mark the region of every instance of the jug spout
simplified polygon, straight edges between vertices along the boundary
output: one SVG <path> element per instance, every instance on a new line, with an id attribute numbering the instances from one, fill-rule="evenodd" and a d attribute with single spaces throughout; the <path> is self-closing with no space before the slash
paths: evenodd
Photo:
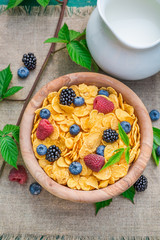
<path id="1" fill-rule="evenodd" d="M 112 32 L 118 40 L 122 42 L 125 45 L 132 48 L 141 49 L 151 48 L 160 43 L 160 0 L 98 0 L 97 5 L 99 13 L 102 19 L 106 25 Z"/>

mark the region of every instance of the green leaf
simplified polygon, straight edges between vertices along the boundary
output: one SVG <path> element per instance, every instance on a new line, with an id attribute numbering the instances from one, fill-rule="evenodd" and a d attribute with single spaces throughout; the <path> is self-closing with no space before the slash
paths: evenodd
<path id="1" fill-rule="evenodd" d="M 107 167 L 112 165 L 120 161 L 121 157 L 124 152 L 124 148 L 123 150 L 121 150 L 115 154 L 110 158 L 109 158 L 108 162 L 104 165 L 100 171 L 106 168 Z"/>
<path id="2" fill-rule="evenodd" d="M 82 39 L 81 41 L 80 39 L 80 43 L 88 50 L 87 42 L 86 39 Z"/>
<path id="3" fill-rule="evenodd" d="M 96 207 L 96 216 L 97 214 L 100 209 L 110 205 L 110 204 L 112 201 L 112 199 L 111 199 L 104 201 L 95 203 Z"/>
<path id="4" fill-rule="evenodd" d="M 49 4 L 50 0 L 37 0 L 37 1 L 41 6 L 45 7 Z"/>
<path id="5" fill-rule="evenodd" d="M 18 156 L 18 150 L 17 146 L 15 142 L 12 138 L 13 137 L 7 136 L 5 136 L 1 138 L 0 143 L 1 153 L 4 160 L 9 164 L 16 168 L 17 168 L 17 163 L 16 165 Z"/>
<path id="6" fill-rule="evenodd" d="M 118 123 L 119 133 L 120 136 L 122 140 L 126 146 L 129 146 L 129 139 L 127 135 L 120 124 L 121 123 Z"/>
<path id="7" fill-rule="evenodd" d="M 10 64 L 7 68 L 1 71 L 0 72 L 0 97 L 2 97 L 2 95 L 6 92 L 12 78 L 12 73 L 10 69 Z"/>
<path id="8" fill-rule="evenodd" d="M 6 10 L 11 9 L 9 8 L 13 8 L 17 6 L 22 2 L 24 1 L 22 0 L 9 0 L 8 6 L 7 6 Z"/>
<path id="9" fill-rule="evenodd" d="M 3 136 L 4 132 L 3 134 L 3 131 L 0 130 L 0 137 Z"/>
<path id="10" fill-rule="evenodd" d="M 85 35 L 86 34 L 86 30 L 85 30 L 81 33 L 74 30 L 69 30 L 70 40 L 71 41 L 72 41 Z"/>
<path id="11" fill-rule="evenodd" d="M 19 131 L 20 127 L 15 125 L 9 124 L 5 125 L 5 127 L 3 129 L 3 134 L 8 135 L 6 134 L 12 133 L 12 135 L 17 142 L 19 143 Z"/>
<path id="12" fill-rule="evenodd" d="M 17 86 L 15 86 L 7 90 L 7 92 L 3 94 L 2 98 L 5 98 L 15 94 L 17 92 L 23 88 L 24 87 Z"/>
<path id="13" fill-rule="evenodd" d="M 153 127 L 153 132 L 154 132 L 158 134 L 159 134 L 160 137 L 160 129 Z"/>
<path id="14" fill-rule="evenodd" d="M 159 161 L 160 159 L 157 155 L 156 153 L 157 147 L 157 146 L 153 141 L 152 155 L 153 158 L 157 166 L 159 165 Z"/>
<path id="15" fill-rule="evenodd" d="M 122 150 L 124 150 L 124 148 L 119 148 L 115 150 L 114 151 L 114 152 L 118 152 Z"/>
<path id="16" fill-rule="evenodd" d="M 157 143 L 155 144 L 160 145 L 160 137 L 159 133 L 155 132 L 154 130 L 153 132 L 153 139 L 154 143 Z"/>
<path id="17" fill-rule="evenodd" d="M 58 38 L 65 40 L 67 40 L 67 42 L 70 42 L 70 35 L 68 27 L 66 23 L 65 22 L 62 28 L 61 28 L 58 34 Z"/>
<path id="18" fill-rule="evenodd" d="M 99 68 L 95 61 L 94 60 L 93 58 L 92 60 L 92 65 L 95 72 L 99 72 Z"/>
<path id="19" fill-rule="evenodd" d="M 58 38 L 51 38 L 47 39 L 44 43 L 69 43 L 67 42 L 69 41 Z"/>
<path id="20" fill-rule="evenodd" d="M 126 151 L 125 152 L 125 159 L 127 163 L 128 164 L 129 164 L 130 154 L 129 152 L 130 148 L 131 147 L 127 147 Z"/>
<path id="21" fill-rule="evenodd" d="M 92 58 L 89 52 L 80 42 L 76 41 L 72 41 L 71 43 L 67 44 L 67 48 L 69 55 L 72 60 L 73 61 L 79 65 L 81 65 L 83 67 L 88 68 L 86 69 L 91 70 Z"/>
<path id="22" fill-rule="evenodd" d="M 121 195 L 126 198 L 129 199 L 134 205 L 134 202 L 135 190 L 133 186 L 131 187 L 123 193 Z"/>

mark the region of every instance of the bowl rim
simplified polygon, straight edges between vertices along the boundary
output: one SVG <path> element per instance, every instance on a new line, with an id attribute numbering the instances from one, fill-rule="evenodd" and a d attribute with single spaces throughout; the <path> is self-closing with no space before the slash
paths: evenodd
<path id="1" fill-rule="evenodd" d="M 80 72 L 76 73 L 73 73 L 62 76 L 51 81 L 47 84 L 42 87 L 33 97 L 27 106 L 22 119 L 20 126 L 20 147 L 23 159 L 26 166 L 33 177 L 40 185 L 52 194 L 63 199 L 78 202 L 85 202 L 90 203 L 103 201 L 114 197 L 121 194 L 134 184 L 136 180 L 140 177 L 146 166 L 150 158 L 152 150 L 153 138 L 152 124 L 147 110 L 142 102 L 138 96 L 127 86 L 114 78 L 102 74 L 89 72 Z M 141 133 L 140 154 L 137 160 L 133 163 L 128 172 L 126 176 L 125 176 L 115 183 L 104 188 L 96 190 L 87 191 L 77 190 L 71 189 L 66 186 L 61 185 L 56 182 L 48 176 L 40 166 L 33 152 L 31 140 L 31 133 L 33 124 L 34 114 L 35 110 L 41 106 L 43 100 L 47 97 L 50 92 L 59 90 L 63 86 L 78 85 L 82 83 L 89 85 L 104 86 L 109 86 L 114 88 L 117 92 L 121 93 L 125 100 L 134 107 L 139 122 L 140 128 Z"/>

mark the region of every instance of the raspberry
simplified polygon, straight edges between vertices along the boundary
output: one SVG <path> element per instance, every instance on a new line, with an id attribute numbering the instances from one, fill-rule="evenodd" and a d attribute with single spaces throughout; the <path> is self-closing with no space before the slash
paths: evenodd
<path id="1" fill-rule="evenodd" d="M 113 102 L 110 101 L 106 98 L 101 96 L 97 96 L 94 100 L 93 104 L 93 108 L 97 110 L 99 110 L 97 111 L 105 114 L 112 112 L 114 108 L 114 106 Z"/>
<path id="2" fill-rule="evenodd" d="M 59 159 L 61 155 L 61 151 L 58 146 L 53 145 L 51 146 L 47 149 L 46 158 L 46 160 L 51 161 L 49 162 L 53 162 L 58 159 Z"/>
<path id="3" fill-rule="evenodd" d="M 51 123 L 46 119 L 42 119 L 39 123 L 37 130 L 36 135 L 38 139 L 43 140 L 49 136 L 50 136 L 50 135 L 54 130 L 54 129 Z"/>
<path id="4" fill-rule="evenodd" d="M 73 102 L 76 95 L 73 89 L 71 88 L 66 88 L 68 89 L 63 89 L 60 94 L 60 104 L 65 105 L 66 105 L 70 106 Z"/>
<path id="5" fill-rule="evenodd" d="M 111 129 L 108 129 L 104 131 L 103 134 L 103 140 L 109 143 L 112 143 L 116 141 L 117 139 L 118 141 L 119 136 L 117 132 L 116 131 Z"/>
<path id="6" fill-rule="evenodd" d="M 105 161 L 104 157 L 96 154 L 90 154 L 84 157 L 84 161 L 87 167 L 89 167 L 92 171 L 99 172 L 100 170 L 103 166 L 105 162 Z"/>
<path id="7" fill-rule="evenodd" d="M 23 55 L 22 62 L 24 62 L 25 67 L 26 66 L 28 70 L 34 70 L 36 67 L 36 60 L 37 62 L 36 58 L 33 53 L 28 53 L 28 55 L 26 54 Z"/>
<path id="8" fill-rule="evenodd" d="M 27 182 L 27 173 L 25 169 L 22 165 L 18 165 L 18 167 L 17 165 L 18 169 L 14 168 L 11 169 L 8 177 L 10 181 L 17 182 L 20 184 L 23 184 Z"/>
<path id="9" fill-rule="evenodd" d="M 139 179 L 135 182 L 134 187 L 137 192 L 141 192 L 146 190 L 148 185 L 148 181 L 147 178 L 143 175 L 141 175 Z"/>

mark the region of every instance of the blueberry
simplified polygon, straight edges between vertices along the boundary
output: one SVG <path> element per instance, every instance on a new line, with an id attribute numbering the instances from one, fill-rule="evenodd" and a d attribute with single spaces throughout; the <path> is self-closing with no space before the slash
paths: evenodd
<path id="1" fill-rule="evenodd" d="M 101 89 L 103 90 L 99 90 L 98 95 L 104 95 L 108 97 L 109 96 L 109 92 L 105 90 Z"/>
<path id="2" fill-rule="evenodd" d="M 80 174 L 82 170 L 82 166 L 81 163 L 74 161 L 76 162 L 72 162 L 69 167 L 69 171 L 74 175 L 76 175 Z"/>
<path id="3" fill-rule="evenodd" d="M 120 124 L 125 132 L 128 134 L 131 130 L 131 124 L 130 123 L 126 121 L 122 121 Z"/>
<path id="4" fill-rule="evenodd" d="M 40 117 L 43 119 L 48 119 L 49 118 L 51 114 L 49 110 L 45 108 L 41 110 L 40 113 Z"/>
<path id="5" fill-rule="evenodd" d="M 45 155 L 47 152 L 47 147 L 45 145 L 41 144 L 37 146 L 36 150 L 39 155 Z"/>
<path id="6" fill-rule="evenodd" d="M 79 96 L 73 99 L 75 100 L 73 102 L 75 106 L 82 106 L 84 103 L 85 102 L 83 97 L 79 97 Z"/>
<path id="7" fill-rule="evenodd" d="M 160 118 L 160 114 L 159 111 L 155 110 L 152 110 L 149 114 L 152 121 L 155 121 L 159 119 Z"/>
<path id="8" fill-rule="evenodd" d="M 158 146 L 156 150 L 157 157 L 158 156 L 160 156 L 160 146 Z"/>
<path id="9" fill-rule="evenodd" d="M 23 79 L 26 78 L 27 78 L 28 74 L 29 76 L 29 71 L 26 67 L 22 67 L 18 69 L 17 73 L 19 77 Z"/>
<path id="10" fill-rule="evenodd" d="M 29 188 L 30 193 L 33 195 L 39 195 L 41 193 L 42 189 L 41 185 L 36 182 L 34 183 L 32 183 Z"/>
<path id="11" fill-rule="evenodd" d="M 104 156 L 104 152 L 105 146 L 104 145 L 100 145 L 96 150 L 96 153 L 99 155 Z"/>
<path id="12" fill-rule="evenodd" d="M 74 124 L 70 127 L 69 131 L 71 135 L 76 136 L 80 131 L 80 127 L 78 125 Z"/>

